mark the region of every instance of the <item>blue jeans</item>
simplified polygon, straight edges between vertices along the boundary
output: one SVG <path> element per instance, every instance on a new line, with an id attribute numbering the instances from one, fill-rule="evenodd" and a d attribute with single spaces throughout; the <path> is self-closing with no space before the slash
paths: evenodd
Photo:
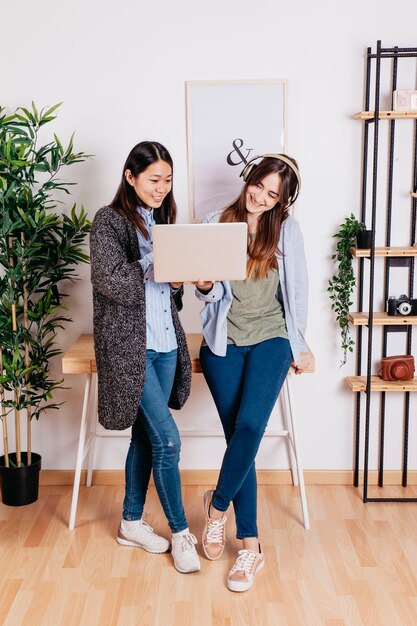
<path id="1" fill-rule="evenodd" d="M 146 350 L 146 373 L 144 387 L 138 411 L 138 416 L 132 428 L 132 436 L 125 466 L 125 496 L 123 506 L 123 519 L 132 521 L 141 519 L 151 472 L 153 471 L 155 486 L 163 509 L 173 533 L 182 531 L 188 527 L 183 508 L 179 470 L 180 444 L 179 432 L 168 406 L 168 402 L 174 379 L 177 361 L 177 349 L 167 353 L 161 353 L 150 350 Z"/>
<path id="2" fill-rule="evenodd" d="M 257 486 L 255 466 L 255 458 L 271 413 L 290 367 L 292 356 L 289 340 L 282 338 L 274 338 L 253 345 L 241 347 L 229 343 L 225 358 L 214 355 L 207 346 L 203 346 L 200 351 L 201 367 L 217 408 L 224 431 L 227 444 L 217 484 L 212 501 L 214 507 L 221 511 L 226 511 L 232 501 L 234 506 L 238 539 L 258 536 L 257 521 Z"/>

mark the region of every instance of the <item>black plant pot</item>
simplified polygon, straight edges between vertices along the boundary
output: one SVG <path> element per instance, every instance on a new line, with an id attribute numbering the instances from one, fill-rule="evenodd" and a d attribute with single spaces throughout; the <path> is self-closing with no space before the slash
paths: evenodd
<path id="1" fill-rule="evenodd" d="M 372 230 L 362 230 L 364 231 L 359 231 L 356 236 L 357 243 L 357 247 L 361 249 L 370 249 L 372 245 Z"/>
<path id="2" fill-rule="evenodd" d="M 27 467 L 27 453 L 22 451 L 21 456 L 24 467 L 5 467 L 5 456 L 0 456 L 0 481 L 2 498 L 3 504 L 10 506 L 21 506 L 33 503 L 38 499 L 39 481 L 39 474 L 41 467 L 41 455 L 32 452 L 32 463 Z M 12 452 L 9 457 L 15 465 L 16 463 L 16 454 Z"/>

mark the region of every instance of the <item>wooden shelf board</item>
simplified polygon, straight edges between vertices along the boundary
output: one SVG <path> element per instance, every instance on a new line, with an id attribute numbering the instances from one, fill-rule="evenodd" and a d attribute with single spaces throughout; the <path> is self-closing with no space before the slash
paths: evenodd
<path id="1" fill-rule="evenodd" d="M 392 326 L 409 325 L 417 325 L 417 316 L 390 316 L 385 312 L 374 312 L 373 317 L 373 324 L 376 325 Z M 354 312 L 348 314 L 349 321 L 355 326 L 366 326 L 368 323 L 369 312 Z"/>
<path id="2" fill-rule="evenodd" d="M 379 111 L 379 119 L 417 119 L 417 110 L 410 111 Z M 375 115 L 375 111 L 363 111 L 355 114 L 353 119 L 366 120 L 374 119 Z"/>
<path id="3" fill-rule="evenodd" d="M 415 392 L 417 391 L 417 377 L 409 381 L 398 381 L 392 382 L 383 380 L 378 376 L 371 376 L 371 391 L 402 392 L 406 391 Z M 366 391 L 366 376 L 350 376 L 345 379 L 350 389 L 355 392 Z"/>
<path id="4" fill-rule="evenodd" d="M 407 246 L 403 247 L 375 247 L 375 257 L 398 257 L 417 256 L 417 246 Z M 350 248 L 350 253 L 355 257 L 370 257 L 371 253 L 371 249 L 361 249 L 354 247 Z"/>

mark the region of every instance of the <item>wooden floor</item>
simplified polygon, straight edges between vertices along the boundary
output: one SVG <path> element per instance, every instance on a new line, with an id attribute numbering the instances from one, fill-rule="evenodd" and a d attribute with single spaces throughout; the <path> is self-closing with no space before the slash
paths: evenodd
<path id="1" fill-rule="evenodd" d="M 202 572 L 183 576 L 173 568 L 170 554 L 150 555 L 139 549 L 119 546 L 115 540 L 123 492 L 120 486 L 81 488 L 76 530 L 67 529 L 71 487 L 43 486 L 37 504 L 14 509 L 0 504 L 0 624 L 18 626 L 106 626 L 246 626 L 415 626 L 417 622 L 417 503 L 363 504 L 358 491 L 352 487 L 309 485 L 307 492 L 312 528 L 306 532 L 302 526 L 300 505 L 297 489 L 287 485 L 259 487 L 259 511 L 260 533 L 267 565 L 259 575 L 252 590 L 242 594 L 229 592 L 225 584 L 226 573 L 234 560 L 237 547 L 232 519 L 228 521 L 229 541 L 221 561 L 211 562 L 201 557 Z M 206 487 L 185 486 L 183 492 L 190 529 L 199 537 L 202 523 L 202 496 Z M 154 491 L 151 487 L 147 505 L 149 523 L 161 532 L 169 535 Z"/>

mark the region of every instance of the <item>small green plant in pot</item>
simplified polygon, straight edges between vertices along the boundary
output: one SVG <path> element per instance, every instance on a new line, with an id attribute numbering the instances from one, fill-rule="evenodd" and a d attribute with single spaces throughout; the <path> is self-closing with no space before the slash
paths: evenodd
<path id="1" fill-rule="evenodd" d="M 327 290 L 331 301 L 331 307 L 336 316 L 336 321 L 339 325 L 341 337 L 341 347 L 343 352 L 342 367 L 347 361 L 347 353 L 353 351 L 354 342 L 350 335 L 350 327 L 348 317 L 350 307 L 352 303 L 351 299 L 356 282 L 350 249 L 355 245 L 357 234 L 365 230 L 365 225 L 357 220 L 352 213 L 339 227 L 339 231 L 332 236 L 338 239 L 336 246 L 336 252 L 332 255 L 332 259 L 337 267 L 337 271 L 329 281 Z"/>
<path id="2" fill-rule="evenodd" d="M 0 459 L 0 475 L 3 503 L 13 505 L 27 504 L 37 499 L 37 479 L 40 467 L 40 456 L 32 451 L 31 436 L 31 422 L 45 411 L 60 406 L 53 401 L 53 392 L 61 387 L 62 380 L 54 380 L 49 373 L 49 361 L 61 352 L 55 344 L 56 331 L 70 320 L 65 314 L 63 286 L 65 281 L 76 279 L 75 266 L 88 261 L 88 256 L 83 252 L 85 239 L 90 229 L 90 224 L 83 207 L 79 210 L 73 205 L 69 215 L 57 213 L 57 192 L 69 193 L 70 182 L 65 182 L 57 177 L 67 166 L 84 161 L 89 155 L 73 150 L 73 135 L 65 149 L 56 135 L 46 143 L 39 145 L 44 126 L 53 121 L 59 104 L 39 111 L 33 103 L 31 109 L 21 107 L 8 116 L 0 106 L 0 393 L 4 454 Z M 12 426 L 14 427 L 15 452 L 9 451 Z M 22 433 L 26 423 L 26 450 L 22 452 Z"/>

